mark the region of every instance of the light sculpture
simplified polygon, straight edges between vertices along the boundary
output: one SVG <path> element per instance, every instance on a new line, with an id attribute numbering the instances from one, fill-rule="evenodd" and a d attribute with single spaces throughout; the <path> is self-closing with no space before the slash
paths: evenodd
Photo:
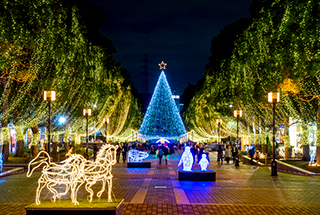
<path id="1" fill-rule="evenodd" d="M 189 146 L 187 146 L 184 151 L 178 164 L 179 167 L 182 163 L 183 165 L 183 171 L 191 171 L 191 170 L 193 163 L 193 157 Z"/>
<path id="2" fill-rule="evenodd" d="M 94 194 L 91 186 L 97 182 L 102 180 L 102 188 L 97 195 L 99 198 L 106 189 L 106 183 L 108 183 L 108 201 L 112 201 L 111 197 L 112 183 L 112 167 L 116 162 L 116 150 L 118 146 L 106 144 L 101 147 L 98 153 L 97 158 L 95 162 L 87 160 L 82 156 L 77 154 L 71 154 L 68 159 L 67 158 L 63 164 L 57 164 L 50 161 L 50 156 L 46 151 L 42 151 L 29 163 L 28 168 L 27 177 L 31 176 L 34 170 L 43 165 L 44 165 L 41 176 L 38 181 L 38 187 L 36 193 L 36 204 L 40 204 L 40 195 L 43 188 L 46 187 L 49 191 L 53 193 L 53 201 L 62 196 L 68 194 L 69 190 L 71 191 L 70 199 L 75 204 L 79 204 L 77 200 L 77 193 L 80 187 L 86 182 L 85 188 L 89 194 L 88 199 L 91 203 Z M 31 169 L 31 165 L 42 153 L 49 158 L 47 161 L 43 161 Z M 65 191 L 60 193 L 54 188 L 57 185 L 65 185 Z"/>
<path id="3" fill-rule="evenodd" d="M 128 151 L 128 162 L 143 162 L 141 161 L 149 156 L 149 154 L 145 151 L 141 151 L 134 149 L 132 149 Z"/>
<path id="4" fill-rule="evenodd" d="M 308 163 L 313 164 L 315 159 L 316 154 L 316 150 L 313 150 L 313 151 L 310 156 L 310 162 Z"/>
<path id="5" fill-rule="evenodd" d="M 3 166 L 3 155 L 4 154 L 0 153 L 0 172 L 2 172 Z"/>
<path id="6" fill-rule="evenodd" d="M 172 97 L 172 93 L 165 74 L 163 70 L 162 70 L 159 78 L 155 88 L 146 113 L 144 116 L 140 129 L 138 133 L 141 138 L 152 140 L 158 140 L 161 136 L 169 140 L 176 140 L 180 138 L 187 133 L 178 109 L 177 105 Z"/>
<path id="7" fill-rule="evenodd" d="M 207 158 L 206 154 L 202 154 L 202 157 L 200 161 L 199 162 L 200 168 L 201 166 L 201 171 L 207 171 L 207 169 L 209 162 Z"/>
<path id="8" fill-rule="evenodd" d="M 162 137 L 160 139 L 155 142 L 158 143 L 160 142 L 162 144 L 166 143 L 170 143 L 171 142 L 166 139 Z"/>

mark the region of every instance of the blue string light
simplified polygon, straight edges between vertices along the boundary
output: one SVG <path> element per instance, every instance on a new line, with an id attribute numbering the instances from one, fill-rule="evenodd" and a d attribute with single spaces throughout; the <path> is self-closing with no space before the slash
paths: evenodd
<path id="1" fill-rule="evenodd" d="M 166 78 L 164 71 L 162 70 L 153 94 L 146 113 L 145 115 L 138 135 L 143 138 L 151 140 L 158 139 L 162 137 L 168 140 L 176 140 L 181 138 L 187 134 L 186 130 L 181 118 L 180 114 L 174 100 L 172 97 L 172 93 Z"/>

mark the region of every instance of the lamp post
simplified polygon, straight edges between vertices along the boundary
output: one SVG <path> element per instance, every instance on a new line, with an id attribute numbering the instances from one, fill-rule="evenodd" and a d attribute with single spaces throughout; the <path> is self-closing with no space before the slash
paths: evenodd
<path id="1" fill-rule="evenodd" d="M 83 115 L 86 116 L 86 124 L 87 122 L 86 131 L 86 155 L 88 159 L 88 138 L 89 140 L 88 131 L 88 119 L 90 115 L 91 117 L 91 109 L 83 109 Z"/>
<path id="2" fill-rule="evenodd" d="M 106 127 L 106 134 L 105 132 L 106 138 L 106 143 L 108 143 L 108 134 L 107 130 L 108 128 L 109 118 L 103 118 L 103 122 L 105 123 Z"/>
<path id="3" fill-rule="evenodd" d="M 48 101 L 49 116 L 48 121 L 48 145 L 47 149 L 49 154 L 51 154 L 50 149 L 50 144 L 51 128 L 51 102 L 56 100 L 56 92 L 52 90 L 53 91 L 44 91 L 44 101 Z"/>
<path id="4" fill-rule="evenodd" d="M 280 102 L 280 93 L 278 92 L 269 92 L 268 95 L 268 102 L 271 103 L 272 103 L 272 107 L 273 113 L 272 111 L 273 120 L 272 118 L 273 134 L 273 149 L 272 147 L 273 155 L 273 159 L 271 163 L 271 176 L 277 176 L 277 164 L 275 160 L 275 126 L 275 104 L 278 102 Z"/>
<path id="5" fill-rule="evenodd" d="M 239 110 L 234 110 L 234 117 L 238 118 L 237 119 L 237 144 L 239 140 L 238 137 L 239 130 L 238 126 L 239 122 L 239 118 L 242 117 L 242 110 L 241 109 Z M 240 150 L 241 148 L 241 141 L 240 143 Z"/>

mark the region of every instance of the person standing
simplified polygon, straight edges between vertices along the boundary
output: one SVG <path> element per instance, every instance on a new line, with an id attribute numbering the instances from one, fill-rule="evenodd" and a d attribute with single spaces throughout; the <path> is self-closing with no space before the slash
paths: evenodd
<path id="1" fill-rule="evenodd" d="M 122 153 L 123 163 L 125 163 L 128 149 L 127 144 L 128 143 L 124 143 L 123 147 L 122 148 Z"/>
<path id="2" fill-rule="evenodd" d="M 159 163 L 161 166 L 161 163 L 163 155 L 163 150 L 161 146 L 159 144 L 157 154 L 159 159 Z"/>
<path id="3" fill-rule="evenodd" d="M 119 163 L 121 150 L 122 149 L 120 145 L 118 144 L 120 143 L 117 143 L 118 147 L 116 151 L 116 157 L 117 163 Z"/>
<path id="4" fill-rule="evenodd" d="M 231 151 L 229 147 L 229 145 L 226 146 L 225 155 L 225 159 L 228 164 L 229 164 L 230 159 L 231 155 Z"/>
<path id="5" fill-rule="evenodd" d="M 219 145 L 218 150 L 218 161 L 219 159 L 218 163 L 220 166 L 220 162 L 222 166 L 223 162 L 223 153 L 221 145 Z"/>
<path id="6" fill-rule="evenodd" d="M 204 153 L 204 148 L 202 144 L 200 143 L 198 148 L 197 161 L 199 163 L 202 157 L 203 151 Z"/>
<path id="7" fill-rule="evenodd" d="M 236 146 L 234 145 L 233 144 L 232 151 L 233 163 L 235 163 L 238 153 L 238 150 Z"/>
<path id="8" fill-rule="evenodd" d="M 251 165 L 253 165 L 253 157 L 255 153 L 255 150 L 253 146 L 252 145 L 249 151 L 249 155 L 251 160 L 250 161 Z"/>

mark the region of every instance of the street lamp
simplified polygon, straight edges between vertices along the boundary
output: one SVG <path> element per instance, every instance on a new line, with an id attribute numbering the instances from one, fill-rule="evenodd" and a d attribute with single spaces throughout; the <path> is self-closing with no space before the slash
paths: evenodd
<path id="1" fill-rule="evenodd" d="M 237 119 L 237 144 L 239 140 L 238 137 L 239 130 L 238 126 L 239 122 L 238 124 L 239 121 L 239 118 L 243 117 L 242 116 L 242 110 L 241 109 L 239 110 L 234 110 L 234 117 L 238 118 Z M 241 148 L 241 141 L 240 143 L 240 150 Z"/>
<path id="2" fill-rule="evenodd" d="M 51 154 L 50 149 L 50 142 L 51 126 L 51 102 L 56 100 L 56 92 L 52 90 L 53 91 L 44 91 L 44 101 L 48 101 L 49 114 L 48 125 L 48 145 L 47 149 L 49 154 Z"/>
<path id="3" fill-rule="evenodd" d="M 91 113 L 91 109 L 83 109 L 83 115 L 86 116 L 87 125 L 86 128 L 86 155 L 88 159 L 88 138 L 89 140 L 88 131 L 88 117 L 91 116 L 92 112 Z"/>
<path id="4" fill-rule="evenodd" d="M 268 95 L 268 102 L 271 103 L 272 103 L 273 117 L 272 123 L 273 127 L 273 161 L 271 163 L 271 176 L 277 176 L 277 164 L 275 160 L 275 115 L 275 104 L 278 102 L 280 102 L 280 93 L 278 92 L 269 92 Z"/>
<path id="5" fill-rule="evenodd" d="M 106 134 L 105 132 L 106 138 L 106 143 L 108 143 L 108 135 L 107 130 L 108 128 L 109 118 L 103 118 L 103 122 L 105 123 L 106 127 Z"/>

